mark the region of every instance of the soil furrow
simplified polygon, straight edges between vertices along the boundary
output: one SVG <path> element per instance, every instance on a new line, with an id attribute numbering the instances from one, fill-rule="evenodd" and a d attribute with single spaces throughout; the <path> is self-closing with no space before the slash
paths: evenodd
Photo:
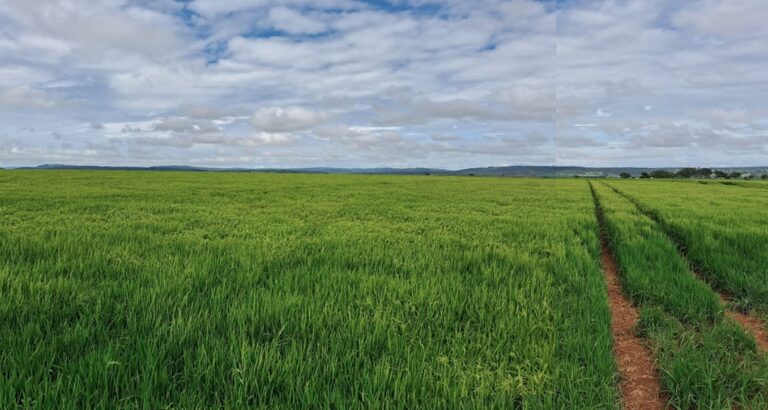
<path id="1" fill-rule="evenodd" d="M 758 349 L 763 352 L 768 352 L 768 335 L 765 331 L 762 321 L 752 316 L 730 309 L 726 309 L 726 314 L 734 320 L 741 324 L 748 332 L 752 333 L 755 338 Z M 721 294 L 721 300 L 725 303 L 727 303 L 727 299 L 723 299 Z"/>
<path id="2" fill-rule="evenodd" d="M 738 323 L 748 332 L 752 334 L 755 338 L 758 349 L 763 352 L 768 352 L 768 333 L 766 333 L 763 323 L 761 320 L 753 316 L 745 314 L 731 308 L 729 303 L 731 299 L 727 294 L 716 292 L 725 309 L 725 314 Z M 693 270 L 694 277 L 706 284 L 707 283 L 699 273 Z"/>
<path id="3" fill-rule="evenodd" d="M 602 219 L 602 213 L 594 189 L 592 192 L 595 203 L 600 232 L 601 260 L 606 279 L 611 317 L 611 330 L 614 342 L 614 352 L 620 376 L 619 384 L 621 396 L 622 408 L 627 410 L 642 409 L 664 409 L 666 401 L 663 397 L 660 380 L 650 352 L 640 339 L 632 332 L 639 316 L 637 311 L 623 294 L 618 274 L 618 265 L 609 248 Z"/>
<path id="4" fill-rule="evenodd" d="M 738 311 L 731 308 L 729 303 L 731 299 L 729 295 L 719 291 L 710 285 L 703 275 L 697 270 L 691 262 L 686 251 L 686 244 L 667 230 L 659 217 L 643 208 L 636 200 L 615 187 L 604 183 L 608 187 L 634 205 L 638 211 L 653 220 L 660 229 L 676 246 L 680 254 L 688 263 L 691 273 L 700 281 L 708 286 L 711 290 L 717 294 L 725 309 L 725 314 L 729 317 L 737 322 L 748 332 L 752 334 L 755 338 L 758 349 L 764 352 L 768 352 L 768 334 L 762 321 L 755 317 Z"/>

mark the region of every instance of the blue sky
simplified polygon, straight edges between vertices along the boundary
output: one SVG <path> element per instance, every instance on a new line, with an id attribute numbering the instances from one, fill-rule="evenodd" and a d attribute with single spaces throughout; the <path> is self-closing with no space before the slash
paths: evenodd
<path id="1" fill-rule="evenodd" d="M 585 0 L 553 1 L 513 0 L 187 0 L 0 0 L 0 167 L 54 163 L 124 165 L 183 164 L 220 167 L 393 166 L 462 167 L 522 164 L 609 166 L 768 165 L 768 24 L 768 4 L 762 0 Z"/>

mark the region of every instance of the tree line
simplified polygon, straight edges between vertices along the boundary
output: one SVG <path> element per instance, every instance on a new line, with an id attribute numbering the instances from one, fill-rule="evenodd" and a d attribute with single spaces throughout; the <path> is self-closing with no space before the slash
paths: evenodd
<path id="1" fill-rule="evenodd" d="M 714 170 L 707 168 L 683 168 L 675 172 L 664 170 L 656 170 L 649 172 L 642 172 L 639 178 L 644 179 L 654 178 L 655 179 L 668 179 L 677 178 L 681 179 L 700 178 L 737 179 L 742 178 L 753 179 L 755 175 L 749 174 L 745 175 L 740 172 L 734 171 L 729 173 L 719 170 Z M 627 179 L 633 176 L 627 172 L 622 172 L 619 177 Z M 760 179 L 768 179 L 768 174 L 763 174 Z"/>

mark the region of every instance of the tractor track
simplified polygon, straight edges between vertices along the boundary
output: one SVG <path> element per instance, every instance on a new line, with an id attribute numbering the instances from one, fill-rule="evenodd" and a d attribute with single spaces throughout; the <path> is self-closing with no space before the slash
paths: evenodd
<path id="1" fill-rule="evenodd" d="M 619 267 L 611 251 L 604 225 L 602 209 L 594 189 L 590 182 L 590 187 L 595 205 L 600 234 L 601 260 L 607 286 L 609 306 L 611 313 L 611 331 L 614 343 L 613 349 L 620 377 L 619 384 L 622 408 L 627 410 L 644 409 L 663 409 L 667 407 L 662 390 L 659 376 L 650 351 L 633 331 L 639 315 L 637 310 L 623 294 L 619 277 Z"/>
<path id="2" fill-rule="evenodd" d="M 709 287 L 718 296 L 723 307 L 726 315 L 741 325 L 744 329 L 755 337 L 756 343 L 759 350 L 763 352 L 768 352 L 768 334 L 765 330 L 764 323 L 758 318 L 741 312 L 731 308 L 730 303 L 732 297 L 725 293 L 719 291 L 709 284 L 705 277 L 693 264 L 687 253 L 685 243 L 678 237 L 669 231 L 659 216 L 647 210 L 634 198 L 626 194 L 620 190 L 604 182 L 600 182 L 604 185 L 634 205 L 639 212 L 652 220 L 659 228 L 675 245 L 679 253 L 685 260 L 688 264 L 690 272 L 695 278 Z"/>

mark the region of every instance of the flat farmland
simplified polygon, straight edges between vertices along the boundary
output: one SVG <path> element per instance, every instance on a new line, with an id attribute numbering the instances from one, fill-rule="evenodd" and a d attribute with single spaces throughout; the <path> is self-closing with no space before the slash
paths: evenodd
<path id="1" fill-rule="evenodd" d="M 183 407 L 393 407 L 406 402 L 414 406 L 533 407 L 610 407 L 616 400 L 608 307 L 598 260 L 597 232 L 592 201 L 585 182 L 456 178 L 101 172 L 5 172 L 0 175 L 0 290 L 0 366 L 1 370 L 0 407 Z"/>
<path id="2" fill-rule="evenodd" d="M 765 233 L 753 226 L 765 220 L 765 190 L 732 185 L 686 182 L 402 176 L 86 171 L 1 171 L 0 186 L 0 407 L 5 408 L 401 408 L 643 408 L 643 395 L 653 394 L 660 404 L 677 408 L 764 408 L 768 395 L 768 367 L 759 331 L 742 320 L 762 326 L 767 299 L 758 280 L 738 280 L 739 274 L 760 279 Z M 623 364 L 632 358 L 648 361 L 644 381 Z M 612 282 L 605 258 L 615 259 L 617 283 Z M 637 347 L 631 357 L 620 347 L 627 339 Z M 615 324 L 621 321 L 631 326 L 621 331 Z"/>
<path id="3" fill-rule="evenodd" d="M 675 181 L 656 181 L 652 184 L 646 184 L 641 181 L 612 181 L 611 185 L 635 202 L 662 225 L 684 251 L 689 259 L 714 287 L 732 296 L 733 301 L 742 311 L 756 310 L 765 318 L 768 313 L 768 192 L 764 188 L 768 187 L 768 183 L 757 181 L 700 184 Z"/>

